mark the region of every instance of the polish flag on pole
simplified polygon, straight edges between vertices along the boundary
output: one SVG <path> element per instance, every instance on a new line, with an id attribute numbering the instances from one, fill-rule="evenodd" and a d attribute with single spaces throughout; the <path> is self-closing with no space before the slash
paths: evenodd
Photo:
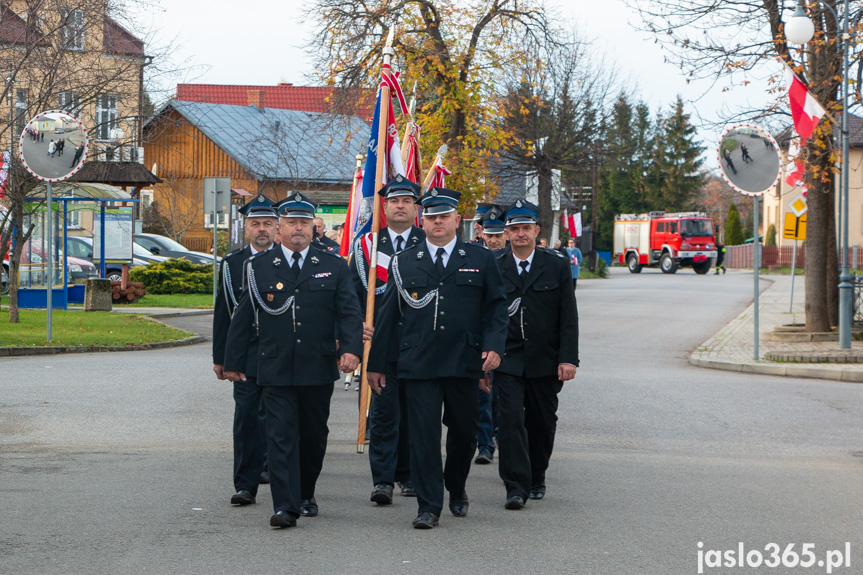
<path id="1" fill-rule="evenodd" d="M 817 125 L 826 112 L 808 90 L 806 86 L 786 64 L 786 81 L 790 103 L 791 112 L 795 130 L 801 138 L 801 145 L 805 145 Z"/>
<path id="2" fill-rule="evenodd" d="M 793 187 L 800 186 L 805 188 L 803 184 L 805 173 L 805 165 L 800 156 L 800 151 L 799 138 L 794 138 L 789 143 L 788 157 L 790 161 L 786 164 L 785 171 L 786 174 L 785 181 L 788 186 Z"/>

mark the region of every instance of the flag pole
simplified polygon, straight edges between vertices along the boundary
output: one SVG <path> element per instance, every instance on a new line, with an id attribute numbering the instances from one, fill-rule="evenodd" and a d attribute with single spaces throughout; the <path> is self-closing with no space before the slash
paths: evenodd
<path id="1" fill-rule="evenodd" d="M 355 200 L 356 196 L 357 186 L 362 167 L 363 157 L 362 153 L 355 156 L 356 162 L 356 166 L 353 178 L 348 207 L 342 232 L 342 241 L 340 247 L 340 256 L 347 257 L 350 252 L 350 246 L 353 245 L 354 239 L 353 235 L 354 233 L 353 226 L 348 227 L 353 217 L 354 212 L 358 207 Z"/>
<path id="2" fill-rule="evenodd" d="M 378 131 L 376 143 L 377 147 L 377 161 L 375 177 L 375 192 L 373 200 L 373 212 L 371 232 L 371 243 L 365 323 L 373 328 L 375 305 L 375 286 L 377 279 L 377 258 L 378 236 L 380 229 L 381 196 L 377 192 L 384 186 L 386 175 L 387 145 L 389 118 L 390 88 L 386 82 L 382 82 Z M 371 399 L 371 391 L 368 381 L 367 366 L 371 345 L 371 341 L 364 341 L 360 393 L 360 406 L 357 439 L 357 453 L 364 454 L 366 428 Z M 394 51 L 392 47 L 394 36 L 394 28 L 390 28 L 383 54 L 384 73 L 389 73 L 389 67 Z"/>
<path id="3" fill-rule="evenodd" d="M 435 157 L 423 181 L 422 189 L 426 190 L 434 177 L 437 166 L 442 164 L 443 159 L 448 150 L 448 146 L 444 144 L 439 147 L 439 148 Z"/>

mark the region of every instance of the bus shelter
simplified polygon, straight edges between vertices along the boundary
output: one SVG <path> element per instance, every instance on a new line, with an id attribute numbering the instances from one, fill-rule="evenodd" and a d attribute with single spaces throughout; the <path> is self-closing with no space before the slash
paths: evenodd
<path id="1" fill-rule="evenodd" d="M 85 285 L 70 284 L 70 271 L 67 256 L 67 241 L 71 221 L 76 229 L 91 229 L 98 255 L 99 276 L 105 278 L 105 263 L 128 263 L 132 261 L 133 204 L 139 201 L 123 190 L 107 184 L 68 182 L 54 183 L 52 188 L 54 217 L 52 218 L 53 238 L 52 262 L 45 262 L 43 255 L 47 253 L 47 189 L 45 183 L 36 187 L 27 199 L 35 206 L 25 215 L 24 226 L 34 225 L 33 233 L 22 251 L 20 266 L 18 299 L 20 308 L 46 309 L 47 303 L 47 289 L 50 284 L 52 291 L 52 309 L 66 309 L 69 303 L 83 303 Z"/>

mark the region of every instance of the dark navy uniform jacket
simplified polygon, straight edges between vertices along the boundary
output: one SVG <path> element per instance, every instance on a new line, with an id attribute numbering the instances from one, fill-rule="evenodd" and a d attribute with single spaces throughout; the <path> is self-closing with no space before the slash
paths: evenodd
<path id="1" fill-rule="evenodd" d="M 521 298 L 520 305 L 509 318 L 506 352 L 497 371 L 520 377 L 532 378 L 556 375 L 560 362 L 579 366 L 578 345 L 578 313 L 570 273 L 569 261 L 550 249 L 537 247 L 528 274 L 527 285 L 523 286 L 511 249 L 507 247 L 497 251 L 496 256 L 506 288 L 507 299 L 511 312 L 516 298 Z"/>
<path id="2" fill-rule="evenodd" d="M 259 332 L 258 371 L 257 380 L 260 385 L 286 386 L 331 385 L 338 376 L 337 359 L 346 352 L 362 357 L 362 319 L 358 300 L 350 280 L 347 265 L 339 255 L 310 247 L 296 282 L 292 279 L 291 264 L 280 245 L 250 258 L 249 263 L 255 277 L 254 286 L 248 281 L 228 332 L 224 370 L 242 372 L 248 360 L 243 342 Z M 294 296 L 294 304 L 279 315 L 268 313 L 261 305 L 275 311 L 281 308 Z"/>
<path id="3" fill-rule="evenodd" d="M 248 258 L 252 256 L 251 248 L 247 246 L 232 253 L 222 259 L 219 272 L 219 288 L 214 308 L 213 331 L 213 364 L 224 365 L 225 357 L 225 349 L 231 318 L 237 304 L 241 298 L 243 286 L 244 265 Z M 248 343 L 249 349 L 248 354 L 249 360 L 243 372 L 249 377 L 255 377 L 257 372 L 257 353 L 258 337 L 253 333 Z M 230 280 L 230 288 L 225 285 L 226 275 Z"/>
<path id="4" fill-rule="evenodd" d="M 349 266 L 355 289 L 360 302 L 364 318 L 366 309 L 367 284 L 369 275 L 375 278 L 375 287 L 377 291 L 387 285 L 378 278 L 376 273 L 369 274 L 369 266 L 361 247 L 361 236 L 355 240 L 353 252 L 349 260 Z M 380 230 L 378 237 L 378 253 L 392 256 L 396 250 L 391 241 L 389 231 L 386 227 Z M 412 226 L 403 250 L 424 243 L 426 233 L 420 228 Z M 380 307 L 383 293 L 376 296 L 375 308 L 376 314 Z M 357 258 L 361 259 L 358 263 Z"/>
<path id="5" fill-rule="evenodd" d="M 505 292 L 500 274 L 491 251 L 483 247 L 457 240 L 441 278 L 438 273 L 425 241 L 394 256 L 390 265 L 387 287 L 378 313 L 368 367 L 368 371 L 384 373 L 390 355 L 397 349 L 397 376 L 401 379 L 433 379 L 449 377 L 480 379 L 482 375 L 482 351 L 494 351 L 502 356 L 505 346 L 507 319 Z M 396 268 L 406 295 L 415 300 L 423 298 L 433 290 L 438 290 L 438 297 L 431 297 L 426 306 L 416 310 L 404 301 L 396 282 Z"/>

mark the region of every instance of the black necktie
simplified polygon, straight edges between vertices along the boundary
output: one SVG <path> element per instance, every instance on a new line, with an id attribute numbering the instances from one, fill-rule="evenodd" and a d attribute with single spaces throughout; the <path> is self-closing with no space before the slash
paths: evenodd
<path id="1" fill-rule="evenodd" d="M 396 239 L 396 244 L 395 253 L 399 253 L 403 249 L 404 239 L 403 237 L 399 235 Z"/>
<path id="2" fill-rule="evenodd" d="M 528 270 L 529 262 L 525 260 L 519 262 L 519 266 L 521 269 L 521 274 L 520 274 L 523 285 L 526 285 L 527 280 L 528 276 Z"/>
<path id="3" fill-rule="evenodd" d="M 440 277 L 442 277 L 444 273 L 444 265 L 443 258 L 447 251 L 441 247 L 437 251 L 437 256 L 436 265 L 437 271 Z"/>
<path id="4" fill-rule="evenodd" d="M 300 270 L 300 262 L 301 256 L 300 252 L 294 252 L 292 255 L 293 262 L 291 268 L 294 281 L 298 278 Z"/>

